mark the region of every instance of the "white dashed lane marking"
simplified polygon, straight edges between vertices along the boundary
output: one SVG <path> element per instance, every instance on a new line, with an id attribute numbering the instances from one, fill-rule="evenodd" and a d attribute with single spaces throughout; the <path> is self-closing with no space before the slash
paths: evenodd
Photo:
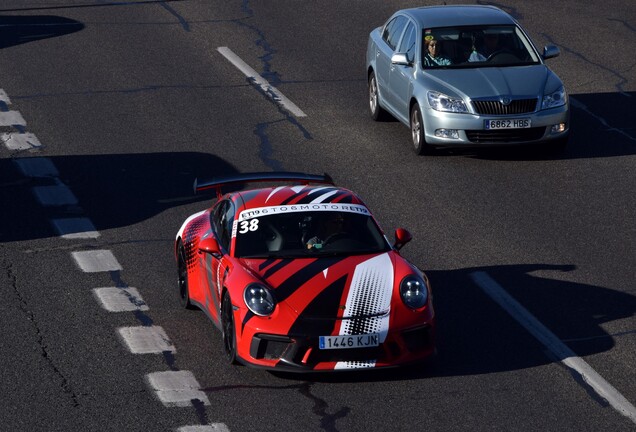
<path id="1" fill-rule="evenodd" d="M 230 432 L 229 428 L 223 423 L 218 423 L 214 424 L 208 425 L 184 426 L 179 428 L 178 427 L 177 432 Z"/>
<path id="2" fill-rule="evenodd" d="M 94 239 L 100 237 L 100 233 L 95 228 L 90 219 L 86 218 L 64 218 L 62 219 L 52 219 L 51 223 L 57 232 L 62 238 L 71 240 L 76 239 Z"/>
<path id="3" fill-rule="evenodd" d="M 116 312 L 145 311 L 149 310 L 149 308 L 136 288 L 132 287 L 127 288 L 107 287 L 102 288 L 97 288 L 92 291 L 103 308 L 110 312 Z"/>
<path id="4" fill-rule="evenodd" d="M 580 375 L 587 384 L 599 395 L 603 398 L 617 411 L 636 423 L 636 408 L 608 382 L 583 360 L 579 357 L 555 335 L 510 295 L 493 279 L 486 272 L 475 272 L 470 275 L 474 282 L 488 295 L 505 310 L 539 341 L 557 358 L 566 366 Z"/>
<path id="5" fill-rule="evenodd" d="M 149 385 L 155 392 L 159 400 L 167 407 L 185 407 L 192 406 L 192 402 L 196 400 L 205 405 L 210 405 L 210 402 L 205 393 L 200 390 L 200 386 L 191 371 L 166 371 L 164 372 L 157 372 L 146 375 L 146 378 Z"/>
<path id="6" fill-rule="evenodd" d="M 10 98 L 9 97 L 4 89 L 0 89 L 0 102 L 2 102 L 8 105 L 11 104 Z"/>
<path id="7" fill-rule="evenodd" d="M 237 55 L 227 47 L 220 47 L 216 49 L 221 54 L 236 67 L 251 81 L 255 84 L 269 97 L 275 102 L 297 117 L 306 117 L 306 114 L 296 105 L 278 90 L 246 63 Z"/>
<path id="8" fill-rule="evenodd" d="M 78 201 L 73 193 L 66 185 L 58 184 L 59 185 L 47 186 L 37 186 L 32 188 L 35 197 L 42 206 L 46 207 L 50 207 L 70 205 L 77 205 Z"/>
<path id="9" fill-rule="evenodd" d="M 164 352 L 176 353 L 176 348 L 171 342 L 163 328 L 159 326 L 136 326 L 134 327 L 123 327 L 118 329 L 119 334 L 131 352 L 135 354 L 160 354 Z"/>
<path id="10" fill-rule="evenodd" d="M 22 116 L 19 111 L 0 111 L 0 126 L 26 126 L 26 122 Z"/>
<path id="11" fill-rule="evenodd" d="M 88 251 L 82 251 L 72 252 L 72 255 L 78 265 L 82 271 L 89 273 L 99 272 L 120 271 L 123 269 L 110 250 L 90 250 Z"/>
<path id="12" fill-rule="evenodd" d="M 51 160 L 47 158 L 37 157 L 33 157 L 31 158 L 17 158 L 13 160 L 15 164 L 25 177 L 59 177 L 59 172 Z"/>
<path id="13" fill-rule="evenodd" d="M 27 150 L 31 149 L 40 148 L 41 144 L 37 137 L 32 133 L 4 133 L 0 136 L 0 140 L 5 143 L 6 147 L 10 150 Z"/>

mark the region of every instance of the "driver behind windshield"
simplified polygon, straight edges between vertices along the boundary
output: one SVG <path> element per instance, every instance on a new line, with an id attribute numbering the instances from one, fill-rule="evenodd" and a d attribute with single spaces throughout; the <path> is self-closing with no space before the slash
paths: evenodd
<path id="1" fill-rule="evenodd" d="M 323 216 L 318 224 L 317 231 L 314 236 L 307 241 L 306 244 L 307 249 L 320 249 L 338 236 L 343 235 L 348 231 L 348 222 L 340 212 L 327 212 L 327 214 Z"/>
<path id="2" fill-rule="evenodd" d="M 476 48 L 473 41 L 472 52 L 468 59 L 469 62 L 487 61 L 488 57 L 500 49 L 499 42 L 499 37 L 497 33 L 485 33 L 483 39 L 483 45 L 479 51 Z"/>

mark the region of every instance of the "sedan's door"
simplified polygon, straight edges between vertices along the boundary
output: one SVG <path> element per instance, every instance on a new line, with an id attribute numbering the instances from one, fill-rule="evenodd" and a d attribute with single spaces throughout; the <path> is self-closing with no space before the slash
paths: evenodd
<path id="1" fill-rule="evenodd" d="M 405 53 L 409 64 L 405 65 L 397 64 L 392 64 L 390 68 L 389 81 L 388 87 L 392 90 L 392 104 L 399 117 L 403 117 L 402 120 L 408 122 L 409 114 L 409 102 L 412 86 L 412 80 L 414 76 L 415 67 L 414 65 L 417 41 L 416 28 L 412 22 L 409 22 L 396 52 Z"/>
<path id="2" fill-rule="evenodd" d="M 392 92 L 389 83 L 391 68 L 392 68 L 391 59 L 396 49 L 401 36 L 408 21 L 405 16 L 399 15 L 388 22 L 382 33 L 382 41 L 377 45 L 376 60 L 376 74 L 381 101 L 389 111 L 393 111 Z"/>

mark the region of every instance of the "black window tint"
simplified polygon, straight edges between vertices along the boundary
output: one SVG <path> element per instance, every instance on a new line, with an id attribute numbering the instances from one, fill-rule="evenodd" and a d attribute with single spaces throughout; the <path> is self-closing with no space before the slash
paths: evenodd
<path id="1" fill-rule="evenodd" d="M 232 225 L 234 218 L 233 204 L 226 199 L 218 204 L 214 210 L 212 225 L 218 241 L 221 247 L 225 251 L 229 251 L 231 237 Z"/>
<path id="2" fill-rule="evenodd" d="M 415 26 L 410 22 L 400 45 L 398 52 L 402 53 L 406 53 L 408 61 L 414 61 L 415 48 L 416 42 L 416 37 Z"/>
<path id="3" fill-rule="evenodd" d="M 407 22 L 406 17 L 402 16 L 397 16 L 387 24 L 384 30 L 383 34 L 383 38 L 391 48 L 391 49 L 395 50 L 397 44 Z"/>

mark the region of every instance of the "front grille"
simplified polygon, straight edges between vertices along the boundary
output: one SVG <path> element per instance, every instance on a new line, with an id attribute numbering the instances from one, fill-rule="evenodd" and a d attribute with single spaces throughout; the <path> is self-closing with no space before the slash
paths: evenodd
<path id="1" fill-rule="evenodd" d="M 534 127 L 536 128 L 513 129 L 491 130 L 466 130 L 466 133 L 468 140 L 474 143 L 504 143 L 527 142 L 540 140 L 544 135 L 546 127 Z"/>
<path id="2" fill-rule="evenodd" d="M 507 105 L 505 105 L 498 100 L 473 100 L 472 103 L 475 110 L 478 114 L 489 115 L 508 115 L 530 113 L 535 111 L 537 104 L 537 98 L 530 99 L 523 99 L 513 100 Z"/>

